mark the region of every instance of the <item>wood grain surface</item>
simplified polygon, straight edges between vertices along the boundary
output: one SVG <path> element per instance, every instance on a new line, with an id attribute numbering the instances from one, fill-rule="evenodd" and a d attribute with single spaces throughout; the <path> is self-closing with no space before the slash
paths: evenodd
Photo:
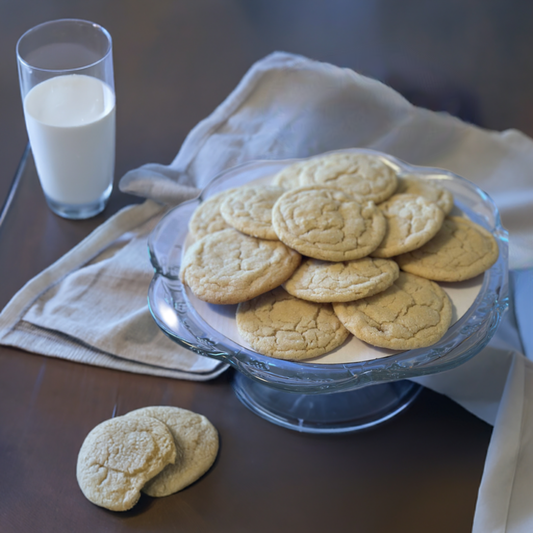
<path id="1" fill-rule="evenodd" d="M 77 364 L 0 347 L 0 532 L 229 532 L 398 532 L 469 533 L 491 428 L 443 396 L 425 390 L 408 410 L 382 426 L 361 433 L 329 437 L 300 434 L 272 425 L 248 411 L 233 395 L 230 371 L 208 383 L 196 383 L 136 375 Z M 531 19 L 533 3 L 495 0 L 452 0 L 448 2 L 349 0 L 153 0 L 0 0 L 0 206 L 5 200 L 27 141 L 18 85 L 15 51 L 17 37 L 35 24 L 57 18 L 83 18 L 103 24 L 113 35 L 117 105 L 117 179 L 126 171 L 148 162 L 170 163 L 191 127 L 210 113 L 237 84 L 252 63 L 275 50 L 286 50 L 354 69 L 392 85 L 418 105 L 451 113 L 482 126 L 499 130 L 512 127 L 533 135 L 533 84 Z M 94 506 L 83 497 L 74 477 L 77 453 L 87 433 L 102 420 L 139 407 L 159 404 L 176 405 L 205 414 L 220 431 L 221 451 L 212 471 L 186 490 L 161 500 L 146 497 L 129 513 L 113 513 Z M 93 220 L 77 222 L 60 219 L 46 208 L 31 157 L 25 166 L 14 199 L 0 227 L 0 309 L 30 279 L 69 250 L 118 209 L 137 200 L 115 190 L 108 208 Z"/>

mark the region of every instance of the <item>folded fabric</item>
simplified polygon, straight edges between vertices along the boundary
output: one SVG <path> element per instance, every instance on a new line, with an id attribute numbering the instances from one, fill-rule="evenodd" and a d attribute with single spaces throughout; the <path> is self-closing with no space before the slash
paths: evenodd
<path id="1" fill-rule="evenodd" d="M 489 132 L 444 115 L 413 107 L 392 89 L 348 70 L 285 53 L 274 53 L 253 66 L 232 94 L 206 119 L 193 129 L 170 166 L 150 164 L 125 174 L 120 183 L 121 190 L 154 200 L 119 213 L 73 250 L 19 291 L 0 316 L 0 342 L 48 355 L 133 371 L 205 380 L 223 370 L 217 362 L 197 356 L 161 339 L 150 320 L 145 302 L 151 271 L 147 256 L 142 259 L 146 236 L 165 209 L 160 204 L 174 205 L 193 196 L 223 170 L 248 160 L 305 157 L 339 148 L 365 147 L 387 152 L 410 163 L 445 168 L 470 179 L 493 197 L 510 237 L 510 267 L 516 269 L 533 268 L 533 234 L 528 217 L 533 207 L 531 172 L 533 165 L 533 141 L 517 131 Z M 533 427 L 530 412 L 533 383 L 531 364 L 521 353 L 520 333 L 510 315 L 489 347 L 465 364 L 452 371 L 418 379 L 422 383 L 449 396 L 494 427 L 476 511 L 474 533 L 533 531 L 533 503 L 527 486 L 533 482 L 533 452 L 530 435 Z M 528 320 L 522 311 L 517 323 L 523 324 Z"/>
<path id="2" fill-rule="evenodd" d="M 221 373 L 227 366 L 214 360 L 199 356 L 175 344 L 161 332 L 150 315 L 147 304 L 147 292 L 153 273 L 147 255 L 147 237 L 166 209 L 160 205 L 148 199 L 144 204 L 125 209 L 101 226 L 86 239 L 58 261 L 27 284 L 12 300 L 0 315 L 0 343 L 37 353 L 115 369 L 185 379 L 200 380 L 209 379 Z"/>

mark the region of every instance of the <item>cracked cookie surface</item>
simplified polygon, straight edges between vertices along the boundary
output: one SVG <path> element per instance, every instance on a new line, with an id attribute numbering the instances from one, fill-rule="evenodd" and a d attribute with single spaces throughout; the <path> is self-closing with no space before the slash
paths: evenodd
<path id="1" fill-rule="evenodd" d="M 294 188 L 300 187 L 300 175 L 302 170 L 307 163 L 307 159 L 306 161 L 301 161 L 288 166 L 273 177 L 272 184 L 287 190 Z"/>
<path id="2" fill-rule="evenodd" d="M 153 497 L 163 497 L 179 491 L 193 483 L 209 470 L 216 458 L 219 447 L 218 432 L 208 419 L 204 416 L 185 409 L 169 406 L 150 406 L 127 413 L 126 417 L 150 416 L 164 423 L 171 432 L 176 448 L 179 452 L 175 464 L 169 464 L 158 474 L 146 483 L 141 491 Z"/>
<path id="3" fill-rule="evenodd" d="M 239 304 L 236 319 L 240 335 L 259 353 L 281 359 L 292 360 L 302 360 L 322 355 L 341 345 L 350 334 L 334 314 L 331 304 L 323 304 L 301 300 L 290 295 L 283 288 L 279 287 L 250 301 Z"/>
<path id="4" fill-rule="evenodd" d="M 314 259 L 306 259 L 283 285 L 287 292 L 301 299 L 317 302 L 346 302 L 356 300 L 376 294 L 388 288 L 397 278 L 399 274 L 399 268 L 395 261 L 384 259 L 366 257 L 357 260 L 333 263 Z"/>
<path id="5" fill-rule="evenodd" d="M 398 178 L 398 185 L 395 194 L 413 194 L 418 196 L 422 196 L 438 205 L 447 216 L 450 213 L 454 205 L 454 201 L 452 193 L 436 184 L 433 180 L 424 179 L 422 176 L 407 175 Z"/>
<path id="6" fill-rule="evenodd" d="M 444 219 L 444 213 L 436 204 L 421 196 L 407 194 L 393 195 L 389 200 L 378 206 L 386 218 L 387 222 L 387 228 L 383 239 L 377 249 L 372 252 L 372 257 L 389 258 L 418 248 L 433 238 L 441 227 Z"/>
<path id="7" fill-rule="evenodd" d="M 197 240 L 207 235 L 226 229 L 230 228 L 230 225 L 226 223 L 220 211 L 220 207 L 226 197 L 237 189 L 230 189 L 214 195 L 201 203 L 194 212 L 189 222 L 189 231 L 193 238 Z"/>
<path id="8" fill-rule="evenodd" d="M 383 202 L 393 194 L 397 186 L 397 176 L 395 171 L 378 157 L 370 154 L 352 153 L 334 153 L 328 155 L 310 159 L 298 169 L 300 186 L 311 185 L 329 186 L 341 190 L 346 193 L 361 201 L 373 201 L 377 203 Z"/>
<path id="9" fill-rule="evenodd" d="M 447 331 L 452 319 L 452 305 L 446 293 L 436 283 L 409 273 L 401 272 L 398 278 L 391 287 L 376 295 L 350 303 L 333 303 L 334 311 L 346 328 L 358 338 L 374 346 L 398 350 L 407 350 L 430 346 L 438 341 Z"/>
<path id="10" fill-rule="evenodd" d="M 492 235 L 484 228 L 465 218 L 459 217 L 449 217 L 444 220 L 442 227 L 435 237 L 419 249 L 400 255 L 396 259 L 402 270 L 436 281 L 456 282 L 466 280 L 475 277 L 489 268 L 497 261 L 499 254 L 498 244 Z"/>
<path id="11" fill-rule="evenodd" d="M 272 222 L 279 239 L 290 247 L 307 256 L 328 261 L 343 261 L 361 258 L 371 253 L 382 241 L 386 228 L 385 217 L 372 201 L 362 203 L 341 191 L 327 187 L 317 186 L 309 186 L 290 190 L 282 195 L 273 207 Z"/>
<path id="12" fill-rule="evenodd" d="M 141 490 L 145 483 L 162 471 L 166 465 L 175 461 L 176 450 L 172 436 L 165 424 L 154 418 L 143 416 L 129 418 L 122 416 L 105 421 L 94 428 L 87 436 L 79 452 L 77 464 L 77 481 L 84 495 L 94 504 L 115 511 L 125 511 L 133 507 L 139 499 Z"/>
<path id="13" fill-rule="evenodd" d="M 217 304 L 234 304 L 251 299 L 278 286 L 287 280 L 299 265 L 301 260 L 300 254 L 279 241 L 271 241 L 259 239 L 243 234 L 234 229 L 228 229 L 206 236 L 195 243 L 187 250 L 181 268 L 180 275 L 182 282 L 186 283 L 198 298 L 207 302 Z"/>
<path id="14" fill-rule="evenodd" d="M 269 240 L 279 240 L 272 226 L 272 208 L 276 201 L 285 192 L 284 188 L 272 186 L 250 186 L 237 189 L 226 196 L 220 207 L 220 213 L 227 224 L 240 231 L 248 235 Z"/>

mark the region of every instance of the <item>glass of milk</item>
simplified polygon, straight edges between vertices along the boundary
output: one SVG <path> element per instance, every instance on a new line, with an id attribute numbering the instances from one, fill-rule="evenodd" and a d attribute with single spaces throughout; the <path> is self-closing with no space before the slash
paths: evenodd
<path id="1" fill-rule="evenodd" d="M 98 24 L 76 19 L 48 21 L 27 31 L 17 43 L 18 68 L 26 126 L 37 170 L 47 203 L 56 214 L 69 219 L 85 219 L 100 213 L 104 208 L 112 191 L 115 153 L 115 98 L 112 55 L 112 42 L 110 34 Z"/>

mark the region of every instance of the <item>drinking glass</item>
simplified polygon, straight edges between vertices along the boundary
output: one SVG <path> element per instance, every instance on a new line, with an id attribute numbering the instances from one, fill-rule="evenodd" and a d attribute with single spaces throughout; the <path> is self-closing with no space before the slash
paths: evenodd
<path id="1" fill-rule="evenodd" d="M 21 92 L 27 131 L 41 185 L 47 202 L 52 211 L 65 218 L 84 219 L 96 215 L 104 209 L 112 190 L 115 159 L 115 98 L 112 55 L 112 40 L 110 34 L 100 25 L 82 20 L 64 19 L 43 23 L 27 31 L 19 40 L 16 47 Z"/>

